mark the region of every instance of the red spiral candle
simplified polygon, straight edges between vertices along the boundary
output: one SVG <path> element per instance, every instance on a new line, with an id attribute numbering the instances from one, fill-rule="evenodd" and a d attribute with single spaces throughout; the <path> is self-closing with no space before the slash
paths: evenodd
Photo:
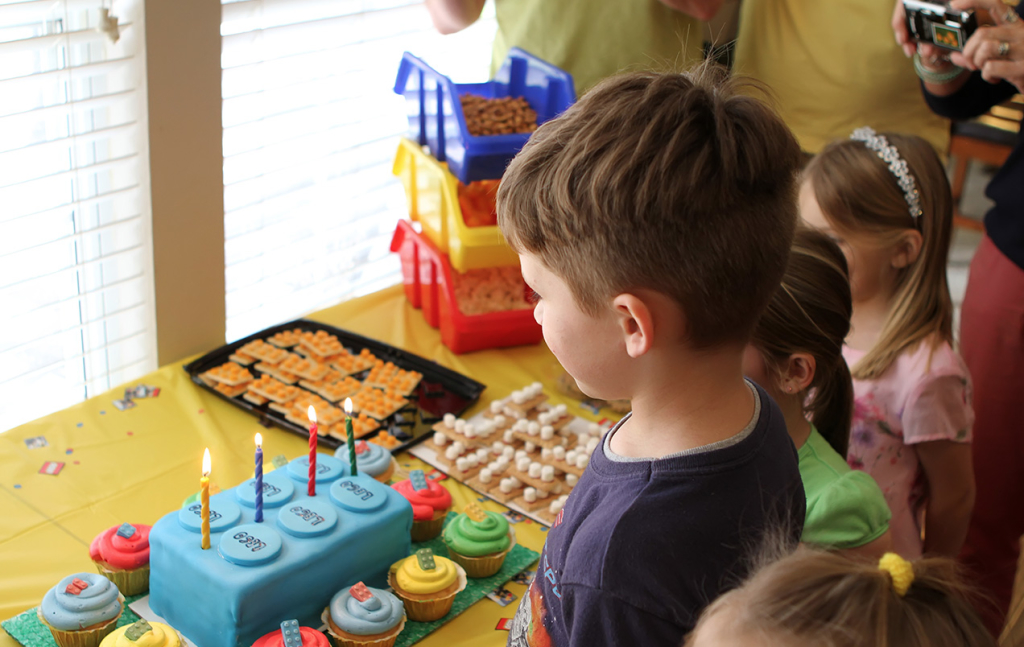
<path id="1" fill-rule="evenodd" d="M 308 496 L 315 496 L 316 478 L 316 453 L 318 438 L 318 429 L 315 409 L 311 404 L 307 411 L 310 422 L 309 455 L 308 492 Z"/>

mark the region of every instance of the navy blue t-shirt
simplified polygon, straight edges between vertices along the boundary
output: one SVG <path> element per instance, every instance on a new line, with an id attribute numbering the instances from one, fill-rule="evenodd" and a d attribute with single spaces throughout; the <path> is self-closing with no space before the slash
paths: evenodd
<path id="1" fill-rule="evenodd" d="M 732 439 L 651 461 L 610 457 L 607 442 L 599 446 L 548 534 L 535 579 L 520 604 L 510 630 L 508 646 L 521 647 L 628 645 L 678 647 L 705 607 L 721 593 L 739 584 L 748 572 L 751 554 L 759 551 L 765 531 L 779 529 L 796 545 L 802 532 L 805 502 L 797 455 L 778 407 L 762 389 L 753 385 L 759 404 L 750 425 Z"/>

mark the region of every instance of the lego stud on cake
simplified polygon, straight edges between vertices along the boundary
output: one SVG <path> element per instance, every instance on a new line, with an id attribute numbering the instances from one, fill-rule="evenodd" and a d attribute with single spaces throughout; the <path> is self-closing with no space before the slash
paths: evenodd
<path id="1" fill-rule="evenodd" d="M 301 631 L 297 620 L 293 619 L 284 621 L 280 625 L 282 637 L 285 647 L 302 647 L 302 642 Z"/>
<path id="2" fill-rule="evenodd" d="M 427 571 L 434 570 L 436 567 L 433 551 L 429 548 L 423 548 L 416 551 L 416 558 L 421 569 Z"/>
<path id="3" fill-rule="evenodd" d="M 414 491 L 420 491 L 427 490 L 428 486 L 426 481 L 426 477 L 423 470 L 412 470 L 409 475 L 410 482 Z"/>

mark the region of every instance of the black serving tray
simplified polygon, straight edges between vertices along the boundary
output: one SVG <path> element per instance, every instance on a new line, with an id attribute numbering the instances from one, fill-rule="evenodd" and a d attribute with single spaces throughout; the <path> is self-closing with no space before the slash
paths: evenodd
<path id="1" fill-rule="evenodd" d="M 364 436 L 364 440 L 375 436 L 382 430 L 388 431 L 403 442 L 391 451 L 396 454 L 432 435 L 431 427 L 447 413 L 460 416 L 477 401 L 486 386 L 479 382 L 427 359 L 378 341 L 325 324 L 304 319 L 300 319 L 274 326 L 227 345 L 220 347 L 189 363 L 183 367 L 195 384 L 257 417 L 264 426 L 275 426 L 305 437 L 309 435 L 308 428 L 290 422 L 280 413 L 268 408 L 269 403 L 257 406 L 240 397 L 230 398 L 208 386 L 199 378 L 199 374 L 229 361 L 229 356 L 242 346 L 256 339 L 266 339 L 281 331 L 297 329 L 314 332 L 322 330 L 337 337 L 348 350 L 356 354 L 365 347 L 379 359 L 392 362 L 401 368 L 421 372 L 424 377 L 413 393 L 409 396 L 410 404 L 382 421 L 380 429 Z M 343 442 L 333 437 L 320 435 L 318 443 L 331 448 L 337 448 Z M 253 366 L 248 367 L 256 378 L 263 374 Z M 364 377 L 365 372 L 354 375 L 358 379 Z"/>

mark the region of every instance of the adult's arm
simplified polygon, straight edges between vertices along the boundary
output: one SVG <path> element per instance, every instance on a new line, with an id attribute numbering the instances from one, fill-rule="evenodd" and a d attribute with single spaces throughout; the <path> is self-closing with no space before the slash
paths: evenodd
<path id="1" fill-rule="evenodd" d="M 660 0 L 663 4 L 675 10 L 703 21 L 708 21 L 715 17 L 723 4 L 723 0 Z M 548 0 L 551 1 L 563 1 L 561 0 Z"/>
<path id="2" fill-rule="evenodd" d="M 468 27 L 478 20 L 481 14 L 485 0 L 426 0 L 426 5 L 435 28 L 442 34 L 451 34 L 462 30 Z"/>
<path id="3" fill-rule="evenodd" d="M 915 445 L 920 463 L 928 482 L 928 500 L 926 504 L 925 521 L 924 552 L 955 557 L 959 552 L 965 538 L 975 499 L 975 487 L 970 445 L 946 440 L 938 440 Z"/>

